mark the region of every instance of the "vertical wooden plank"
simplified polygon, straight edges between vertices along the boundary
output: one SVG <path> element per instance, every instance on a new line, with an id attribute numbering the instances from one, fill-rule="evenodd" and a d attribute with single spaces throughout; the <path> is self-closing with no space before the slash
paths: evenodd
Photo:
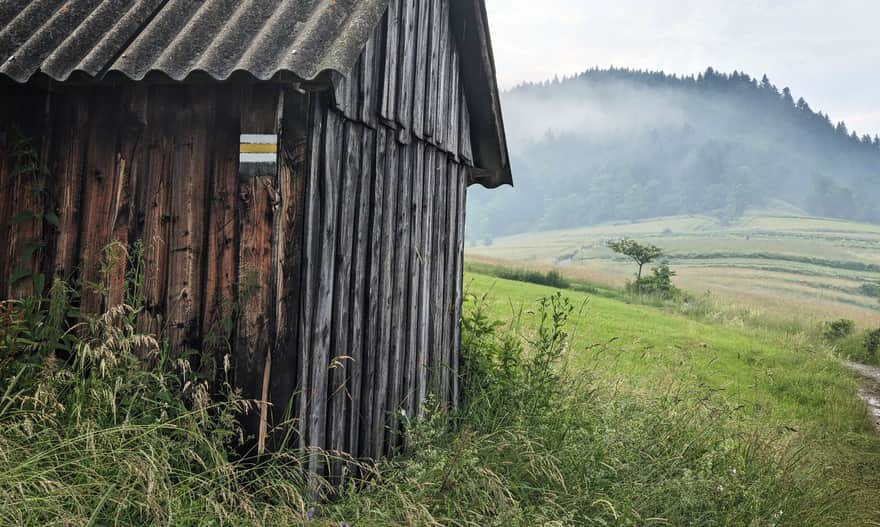
<path id="1" fill-rule="evenodd" d="M 411 139 L 413 106 L 415 63 L 417 39 L 416 33 L 417 21 L 417 10 L 418 0 L 401 0 L 401 41 L 402 51 L 398 87 L 397 120 L 401 127 L 399 138 L 401 142 L 408 144 Z"/>
<path id="2" fill-rule="evenodd" d="M 438 89 L 437 106 L 436 114 L 437 118 L 433 137 L 436 144 L 445 150 L 449 123 L 448 115 L 449 109 L 449 84 L 452 42 L 450 38 L 450 12 L 448 0 L 441 0 L 440 27 L 440 34 L 438 54 L 439 54 L 437 89 Z"/>
<path id="3" fill-rule="evenodd" d="M 423 168 L 422 205 L 422 227 L 423 233 L 420 251 L 422 263 L 422 270 L 419 287 L 418 341 L 417 372 L 417 400 L 420 412 L 426 399 L 429 388 L 428 381 L 430 353 L 430 330 L 432 323 L 431 316 L 433 253 L 433 245 L 432 240 L 434 225 L 433 219 L 436 197 L 434 193 L 435 185 L 436 161 L 436 149 L 428 145 L 425 150 L 425 156 Z"/>
<path id="4" fill-rule="evenodd" d="M 425 144 L 418 140 L 412 147 L 413 157 L 408 176 L 411 182 L 409 213 L 411 225 L 411 244 L 409 268 L 409 282 L 407 296 L 408 312 L 406 316 L 408 322 L 406 356 L 403 386 L 402 403 L 409 417 L 414 417 L 419 410 L 417 366 L 419 351 L 419 335 L 420 287 L 424 263 L 422 226 L 423 220 L 422 199 L 423 193 Z"/>
<path id="5" fill-rule="evenodd" d="M 460 113 L 460 122 L 459 126 L 460 140 L 460 147 L 461 157 L 464 161 L 464 165 L 473 166 L 473 156 L 471 138 L 471 130 L 470 115 L 467 103 L 465 91 L 462 89 L 460 92 Z"/>
<path id="6" fill-rule="evenodd" d="M 235 385 L 242 390 L 246 397 L 261 398 L 268 357 L 275 340 L 275 287 L 276 279 L 273 260 L 276 243 L 274 229 L 280 197 L 277 184 L 277 174 L 261 176 L 246 176 L 240 172 L 238 184 L 237 216 L 239 233 L 237 291 L 237 303 L 241 309 L 237 327 L 233 357 Z M 259 85 L 243 89 L 243 109 L 240 122 L 241 133 L 271 134 L 277 131 L 276 116 L 281 88 L 272 85 Z M 242 418 L 246 431 L 261 431 L 260 414 L 253 412 Z"/>
<path id="7" fill-rule="evenodd" d="M 382 346 L 381 341 L 384 306 L 382 294 L 383 265 L 387 248 L 383 246 L 383 232 L 385 221 L 385 178 L 387 135 L 385 126 L 378 126 L 375 135 L 375 155 L 372 168 L 373 177 L 372 182 L 370 212 L 368 305 L 366 328 L 364 386 L 362 394 L 362 421 L 360 437 L 362 455 L 378 457 L 375 448 L 376 422 L 381 415 L 377 413 Z"/>
<path id="8" fill-rule="evenodd" d="M 406 368 L 408 310 L 409 265 L 411 256 L 411 205 L 410 201 L 412 181 L 412 158 L 413 146 L 405 145 L 400 148 L 400 161 L 397 173 L 399 188 L 397 195 L 395 245 L 394 283 L 393 288 L 392 348 L 388 411 L 390 412 L 388 443 L 390 448 L 395 448 L 400 444 L 399 423 L 399 411 L 402 405 L 404 375 Z"/>
<path id="9" fill-rule="evenodd" d="M 442 334 L 443 328 L 443 312 L 444 308 L 443 295 L 445 288 L 445 243 L 444 234 L 446 226 L 447 206 L 447 155 L 439 151 L 435 157 L 435 169 L 434 208 L 432 242 L 432 283 L 431 288 L 432 294 L 431 317 L 431 385 L 433 393 L 438 397 L 442 396 L 442 373 L 444 355 Z M 442 398 L 438 402 L 442 404 Z"/>
<path id="10" fill-rule="evenodd" d="M 373 415 L 373 457 L 377 459 L 383 456 L 385 449 L 385 435 L 389 409 L 389 364 L 391 360 L 393 307 L 394 297 L 393 293 L 395 258 L 395 237 L 397 217 L 396 207 L 400 198 L 397 193 L 398 179 L 398 145 L 393 133 L 385 133 L 386 148 L 384 169 L 381 174 L 384 179 L 383 208 L 383 223 L 381 239 L 380 284 L 381 309 L 379 317 L 378 346 Z"/>
<path id="11" fill-rule="evenodd" d="M 344 143 L 340 144 L 339 153 L 342 166 L 339 170 L 340 181 L 337 211 L 338 233 L 335 261 L 335 277 L 331 331 L 330 390 L 328 409 L 329 447 L 336 452 L 347 452 L 347 424 L 348 408 L 351 395 L 349 381 L 352 364 L 350 334 L 352 275 L 355 224 L 357 217 L 357 183 L 360 178 L 360 150 L 362 129 L 360 125 L 347 121 L 344 124 Z M 337 475 L 340 467 L 335 462 L 332 474 Z"/>
<path id="12" fill-rule="evenodd" d="M 383 72 L 383 88 L 381 104 L 381 115 L 384 121 L 389 124 L 395 124 L 398 95 L 397 86 L 399 48 L 400 22 L 400 5 L 402 0 L 390 0 L 386 14 L 386 23 L 384 57 L 385 62 Z"/>
<path id="13" fill-rule="evenodd" d="M 181 353 L 188 347 L 194 349 L 199 345 L 199 337 L 201 333 L 199 312 L 202 301 L 202 259 L 204 255 L 206 200 L 206 187 L 211 158 L 209 146 L 213 144 L 211 135 L 214 128 L 214 100 L 217 92 L 210 87 L 201 86 L 197 87 L 189 86 L 180 88 L 172 117 L 174 121 L 174 142 L 171 163 L 172 176 L 171 185 L 171 213 L 170 226 L 167 299 L 168 341 L 172 353 Z"/>
<path id="14" fill-rule="evenodd" d="M 460 400 L 459 383 L 461 351 L 461 326 L 463 291 L 463 266 L 466 218 L 467 184 L 469 168 L 464 166 L 460 166 L 456 180 L 458 191 L 457 214 L 455 239 L 456 237 L 455 255 L 453 313 L 452 358 L 451 364 L 452 382 L 452 406 L 457 407 Z"/>
<path id="15" fill-rule="evenodd" d="M 371 250 L 371 228 L 370 217 L 372 198 L 374 173 L 373 158 L 375 152 L 374 137 L 375 131 L 366 128 L 361 135 L 361 168 L 358 189 L 355 247 L 351 297 L 351 361 L 350 365 L 352 398 L 349 410 L 349 452 L 356 457 L 362 455 L 360 440 L 361 414 L 363 407 L 365 361 L 370 360 L 366 354 L 367 346 L 364 340 L 366 333 L 365 329 L 370 321 L 368 317 L 370 304 L 367 296 L 371 279 L 368 273 Z"/>
<path id="16" fill-rule="evenodd" d="M 56 137 L 50 173 L 54 181 L 55 204 L 59 220 L 58 227 L 58 234 L 54 247 L 53 267 L 55 275 L 67 280 L 72 279 L 77 264 L 79 236 L 78 224 L 80 219 L 84 164 L 88 134 L 81 133 L 88 127 L 89 111 L 88 104 L 89 98 L 83 89 L 75 89 L 65 96 L 64 112 L 57 116 L 65 125 L 55 127 Z"/>
<path id="17" fill-rule="evenodd" d="M 427 85 L 425 107 L 425 137 L 433 138 L 436 132 L 439 95 L 440 47 L 442 5 L 446 0 L 430 0 L 430 24 L 429 53 L 427 66 Z"/>
<path id="18" fill-rule="evenodd" d="M 449 128 L 447 135 L 448 150 L 456 161 L 459 159 L 459 142 L 460 110 L 461 94 L 459 77 L 459 56 L 456 46 L 451 47 L 450 83 L 448 88 L 449 96 L 449 114 L 447 123 Z"/>
<path id="19" fill-rule="evenodd" d="M 79 257 L 83 287 L 81 299 L 81 309 L 86 313 L 98 314 L 104 307 L 102 289 L 105 283 L 102 271 L 103 250 L 110 241 L 111 232 L 109 212 L 121 185 L 116 169 L 116 149 L 119 126 L 118 118 L 122 108 L 122 95 L 120 91 L 101 88 L 94 91 L 90 104 L 94 116 L 90 126 L 87 152 L 82 214 L 79 219 L 81 234 Z"/>
<path id="20" fill-rule="evenodd" d="M 300 369 L 299 317 L 305 289 L 303 282 L 305 201 L 305 191 L 308 167 L 308 146 L 309 130 L 308 97 L 288 88 L 284 92 L 284 104 L 279 142 L 279 185 L 281 197 L 281 206 L 277 237 L 281 252 L 275 269 L 277 274 L 276 313 L 277 329 L 274 350 L 276 358 L 271 377 L 272 423 L 288 422 L 298 416 L 296 404 L 299 399 L 297 391 Z M 273 448 L 283 448 L 294 445 L 279 444 L 286 438 L 286 430 L 281 429 L 273 440 Z"/>
<path id="21" fill-rule="evenodd" d="M 146 332 L 165 333 L 159 324 L 165 311 L 169 230 L 171 214 L 170 206 L 171 168 L 171 154 L 173 150 L 173 137 L 169 112 L 173 107 L 170 102 L 176 88 L 172 86 L 154 86 L 149 89 L 148 100 L 148 124 L 146 134 L 146 158 L 143 176 L 137 180 L 135 206 L 138 213 L 138 223 L 135 227 L 144 244 L 144 300 L 147 308 L 137 323 L 139 331 Z"/>
<path id="22" fill-rule="evenodd" d="M 377 66 L 379 53 L 377 51 L 377 45 L 382 36 L 380 23 L 374 30 L 372 36 L 367 42 L 362 57 L 363 64 L 362 73 L 360 80 L 360 94 L 361 106 L 360 121 L 371 127 L 376 127 L 376 87 L 380 77 L 380 72 L 377 72 Z"/>
<path id="23" fill-rule="evenodd" d="M 11 119 L 9 115 L 11 108 L 5 105 L 0 105 L 0 246 L 9 248 L 8 240 L 10 232 L 9 225 L 12 205 L 11 186 L 12 154 Z M 8 299 L 9 287 L 9 280 L 12 265 L 10 250 L 0 253 L 0 300 Z M 4 93 L 4 97 L 11 98 L 11 96 Z"/>
<path id="24" fill-rule="evenodd" d="M 446 409 L 450 400 L 452 345 L 451 341 L 452 327 L 451 319 L 452 313 L 452 294 L 454 279 L 453 273 L 454 257 L 454 233 L 456 228 L 457 208 L 457 189 L 455 182 L 458 175 L 457 166 L 451 158 L 447 158 L 446 179 L 446 223 L 443 227 L 442 241 L 443 245 L 443 274 L 445 278 L 442 291 L 441 336 L 442 336 L 441 345 L 442 354 L 441 365 L 441 385 L 440 400 Z"/>
<path id="25" fill-rule="evenodd" d="M 310 419 L 312 407 L 313 391 L 312 374 L 315 352 L 313 325 L 317 303 L 318 284 L 321 262 L 320 255 L 322 239 L 321 192 L 320 182 L 324 160 L 324 155 L 326 100 L 314 95 L 310 101 L 310 117 L 311 127 L 309 139 L 309 169 L 306 187 L 306 203 L 304 225 L 304 235 L 302 307 L 300 311 L 299 343 L 301 361 L 299 365 L 300 377 L 298 388 L 300 395 L 298 409 L 300 430 L 299 439 L 300 449 L 304 449 L 311 445 Z"/>
<path id="26" fill-rule="evenodd" d="M 341 150 L 343 146 L 343 120 L 335 111 L 327 111 L 325 118 L 325 138 L 322 167 L 319 182 L 319 194 L 322 219 L 318 236 L 318 243 L 320 247 L 320 269 L 317 276 L 318 288 L 312 331 L 314 348 L 311 369 L 311 406 L 309 422 L 309 446 L 324 449 L 328 447 L 327 436 L 329 374 L 334 291 L 335 259 L 337 247 L 338 220 L 337 215 L 339 182 L 341 178 Z M 310 460 L 310 471 L 321 474 L 326 472 L 317 455 L 311 455 Z"/>
<path id="27" fill-rule="evenodd" d="M 207 196 L 205 230 L 205 253 L 203 275 L 203 295 L 200 324 L 203 332 L 203 351 L 201 368 L 209 372 L 219 380 L 223 379 L 224 356 L 231 353 L 236 293 L 238 247 L 237 212 L 240 119 L 242 98 L 240 90 L 232 86 L 218 87 L 214 119 L 215 124 L 210 146 L 213 153 L 207 186 Z"/>
<path id="28" fill-rule="evenodd" d="M 429 24 L 431 20 L 431 0 L 418 0 L 418 21 L 416 33 L 417 37 L 415 67 L 413 105 L 413 133 L 420 139 L 424 139 L 427 133 L 425 123 L 426 98 L 428 77 L 429 41 L 431 30 Z"/>
<path id="29" fill-rule="evenodd" d="M 113 261 L 107 277 L 108 306 L 121 305 L 125 300 L 126 276 L 128 265 L 125 249 L 131 246 L 135 241 L 131 236 L 136 221 L 133 200 L 138 178 L 142 176 L 145 149 L 142 141 L 146 125 L 148 92 L 145 86 L 134 86 L 124 91 L 119 137 L 114 169 L 118 183 L 110 211 L 109 223 L 112 243 L 116 244 L 107 256 Z"/>

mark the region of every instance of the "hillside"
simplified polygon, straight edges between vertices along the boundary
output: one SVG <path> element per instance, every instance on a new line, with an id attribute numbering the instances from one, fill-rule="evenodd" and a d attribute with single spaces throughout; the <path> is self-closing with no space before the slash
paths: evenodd
<path id="1" fill-rule="evenodd" d="M 707 215 L 685 215 L 633 221 L 610 222 L 588 227 L 522 234 L 494 239 L 493 244 L 468 247 L 468 258 L 498 260 L 529 266 L 555 265 L 571 277 L 618 287 L 633 276 L 635 268 L 604 245 L 610 239 L 628 237 L 659 246 L 665 250 L 667 260 L 678 274 L 673 280 L 678 286 L 698 295 L 708 291 L 727 300 L 765 311 L 788 315 L 795 314 L 807 320 L 823 320 L 835 316 L 851 318 L 865 325 L 875 325 L 880 315 L 877 299 L 880 268 L 880 226 L 841 220 L 808 217 L 781 210 L 748 210 L 738 219 L 726 222 Z"/>
<path id="2" fill-rule="evenodd" d="M 748 208 L 784 205 L 811 215 L 880 223 L 880 138 L 850 131 L 844 123 L 834 124 L 828 115 L 813 110 L 804 99 L 796 100 L 789 88 L 779 89 L 766 77 L 759 80 L 742 73 L 720 74 L 711 69 L 695 78 L 618 69 L 592 70 L 568 79 L 520 86 L 502 95 L 516 187 L 490 192 L 478 190 L 469 194 L 468 233 L 471 243 L 509 234 L 584 226 L 603 222 L 689 214 L 707 214 L 726 222 L 738 217 Z"/>

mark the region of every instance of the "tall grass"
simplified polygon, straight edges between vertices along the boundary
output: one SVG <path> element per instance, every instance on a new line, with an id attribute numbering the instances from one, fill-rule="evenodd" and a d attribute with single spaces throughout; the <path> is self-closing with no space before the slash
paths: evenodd
<path id="1" fill-rule="evenodd" d="M 170 357 L 158 337 L 135 332 L 136 308 L 118 305 L 100 317 L 82 318 L 74 310 L 69 288 L 56 281 L 51 298 L 6 304 L 2 329 L 4 390 L 0 399 L 0 525 L 466 525 L 470 526 L 595 525 L 848 525 L 866 519 L 860 491 L 840 486 L 827 467 L 813 464 L 776 436 L 740 428 L 737 409 L 711 390 L 674 386 L 657 396 L 636 396 L 583 370 L 569 367 L 569 343 L 584 313 L 559 292 L 521 310 L 507 323 L 491 319 L 483 298 L 468 295 L 463 323 L 462 403 L 449 413 L 428 404 L 420 417 L 407 420 L 407 456 L 361 466 L 364 476 L 335 489 L 307 474 L 303 460 L 308 455 L 288 448 L 262 457 L 240 455 L 244 439 L 236 417 L 255 407 L 225 382 L 212 386 L 190 369 L 185 357 Z"/>

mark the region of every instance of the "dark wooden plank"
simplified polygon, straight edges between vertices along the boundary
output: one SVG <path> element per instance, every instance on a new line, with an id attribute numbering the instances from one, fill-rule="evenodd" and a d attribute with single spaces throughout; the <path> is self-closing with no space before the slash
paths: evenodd
<path id="1" fill-rule="evenodd" d="M 458 187 L 458 201 L 457 206 L 455 259 L 454 280 L 453 315 L 452 356 L 451 366 L 452 374 L 452 406 L 456 408 L 460 400 L 459 384 L 461 351 L 461 327 L 463 292 L 464 252 L 466 218 L 467 184 L 469 167 L 460 166 L 456 183 Z"/>
<path id="2" fill-rule="evenodd" d="M 338 219 L 332 321 L 331 330 L 330 391 L 328 407 L 328 443 L 331 451 L 347 452 L 347 422 L 350 393 L 349 377 L 352 364 L 350 334 L 352 271 L 355 225 L 358 211 L 357 192 L 357 183 L 360 178 L 360 148 L 363 129 L 360 125 L 349 121 L 344 124 L 344 140 L 339 149 L 342 166 L 339 173 Z M 339 474 L 339 464 L 335 463 L 331 474 Z"/>
<path id="3" fill-rule="evenodd" d="M 390 0 L 386 14 L 386 26 L 384 44 L 383 88 L 380 109 L 381 116 L 386 124 L 396 125 L 396 115 L 398 95 L 398 70 L 400 23 L 400 12 L 401 0 Z"/>
<path id="4" fill-rule="evenodd" d="M 275 271 L 278 275 L 276 302 L 276 319 L 277 329 L 274 350 L 276 358 L 271 374 L 270 398 L 272 402 L 272 423 L 286 425 L 278 429 L 273 439 L 273 449 L 282 449 L 293 446 L 286 443 L 294 438 L 288 436 L 289 425 L 296 425 L 292 420 L 298 418 L 298 384 L 301 364 L 299 334 L 300 311 L 305 289 L 303 282 L 305 201 L 305 191 L 308 174 L 309 101 L 307 96 L 289 88 L 284 92 L 284 104 L 279 142 L 279 184 L 281 200 L 277 237 L 280 251 Z"/>
<path id="5" fill-rule="evenodd" d="M 356 230 L 351 298 L 351 344 L 350 383 L 351 403 L 349 407 L 349 452 L 355 456 L 363 455 L 360 441 L 361 413 L 363 408 L 365 363 L 369 358 L 365 352 L 368 348 L 364 340 L 367 334 L 367 328 L 370 305 L 367 294 L 370 286 L 369 262 L 372 249 L 371 245 L 371 205 L 373 198 L 373 187 L 374 171 L 373 158 L 375 154 L 374 131 L 368 128 L 361 135 L 361 169 L 358 187 Z"/>
<path id="6" fill-rule="evenodd" d="M 275 341 L 275 290 L 276 277 L 273 262 L 275 244 L 274 229 L 280 196 L 277 181 L 277 174 L 253 177 L 239 173 L 237 215 L 239 236 L 237 281 L 238 287 L 237 302 L 241 309 L 237 327 L 233 359 L 235 385 L 243 391 L 245 397 L 261 400 L 259 413 L 250 413 L 241 418 L 247 431 L 263 434 L 262 420 L 266 411 L 263 396 L 268 358 Z M 244 89 L 244 103 L 240 123 L 241 133 L 270 134 L 276 133 L 280 88 L 270 85 L 259 85 Z"/>
<path id="7" fill-rule="evenodd" d="M 119 130 L 118 118 L 122 109 L 122 91 L 102 88 L 94 92 L 90 105 L 94 118 L 90 124 L 83 195 L 83 213 L 79 219 L 81 234 L 79 258 L 83 285 L 80 308 L 87 313 L 99 313 L 103 308 L 103 291 L 105 287 L 105 278 L 102 268 L 104 249 L 110 241 L 111 230 L 109 212 L 121 185 L 115 169 L 116 147 Z"/>
<path id="8" fill-rule="evenodd" d="M 240 114 L 242 100 L 240 91 L 231 86 L 218 88 L 214 116 L 215 125 L 210 147 L 213 152 L 207 185 L 204 249 L 201 318 L 203 354 L 201 368 L 212 378 L 219 380 L 224 378 L 224 357 L 231 352 L 236 294 L 238 232 L 237 207 Z"/>
<path id="9" fill-rule="evenodd" d="M 395 238 L 397 217 L 396 208 L 399 198 L 397 190 L 398 184 L 398 145 L 393 133 L 381 133 L 385 138 L 386 145 L 384 170 L 382 175 L 384 179 L 382 231 L 381 238 L 381 254 L 380 269 L 381 275 L 379 289 L 381 301 L 381 309 L 379 317 L 377 346 L 378 350 L 376 355 L 377 365 L 374 400 L 373 418 L 373 457 L 378 459 L 384 455 L 386 442 L 385 437 L 389 408 L 388 401 L 390 377 L 389 372 L 389 363 L 391 359 L 392 338 L 394 266 Z"/>
<path id="10" fill-rule="evenodd" d="M 428 74 L 428 62 L 430 54 L 429 45 L 431 30 L 430 24 L 432 15 L 431 0 L 418 0 L 418 20 L 416 32 L 416 48 L 413 101 L 412 109 L 413 133 L 420 139 L 424 139 L 426 135 L 425 117 Z"/>
<path id="11" fill-rule="evenodd" d="M 323 158 L 319 182 L 320 207 L 322 220 L 317 234 L 320 254 L 320 268 L 317 276 L 318 286 L 313 325 L 313 348 L 311 370 L 311 405 L 309 423 L 309 446 L 324 449 L 328 448 L 327 437 L 329 380 L 334 289 L 335 261 L 338 226 L 337 210 L 339 195 L 338 189 L 341 178 L 341 151 L 344 141 L 343 118 L 334 111 L 327 111 L 325 118 L 325 136 Z M 319 456 L 313 454 L 310 458 L 310 470 L 321 475 L 327 471 Z"/>
<path id="12" fill-rule="evenodd" d="M 376 422 L 381 418 L 381 414 L 377 413 L 380 371 L 379 365 L 382 354 L 381 336 L 385 333 L 382 326 L 384 307 L 382 294 L 383 263 L 387 261 L 385 256 L 387 247 L 383 247 L 383 230 L 385 222 L 385 178 L 387 135 L 385 126 L 378 126 L 375 135 L 375 155 L 372 168 L 373 180 L 370 209 L 369 262 L 368 305 L 366 326 L 364 386 L 362 392 L 362 421 L 360 437 L 361 455 L 375 457 L 379 456 L 374 448 L 377 427 Z"/>
<path id="13" fill-rule="evenodd" d="M 425 167 L 424 161 L 425 145 L 422 141 L 417 141 L 413 146 L 413 159 L 408 177 L 411 182 L 409 213 L 411 225 L 411 244 L 409 268 L 409 282 L 407 296 L 408 309 L 407 318 L 408 322 L 406 354 L 402 400 L 403 406 L 410 418 L 416 416 L 421 402 L 418 398 L 418 382 L 417 365 L 420 348 L 419 335 L 419 319 L 421 295 L 420 287 L 422 280 L 424 263 L 423 252 L 423 208 L 422 204 Z"/>
<path id="14" fill-rule="evenodd" d="M 168 115 L 173 108 L 170 103 L 174 95 L 175 86 L 152 86 L 148 95 L 148 126 L 146 132 L 146 160 L 142 178 L 138 178 L 136 187 L 135 206 L 138 213 L 138 224 L 135 228 L 144 245 L 144 300 L 147 308 L 138 321 L 138 329 L 143 332 L 159 332 L 163 330 L 158 324 L 165 309 L 170 216 L 170 191 L 173 175 L 171 171 L 171 155 L 173 151 L 173 132 Z"/>
<path id="15" fill-rule="evenodd" d="M 436 161 L 436 149 L 432 146 L 426 146 L 424 156 L 422 198 L 422 229 L 423 233 L 420 250 L 422 265 L 419 288 L 418 339 L 418 353 L 416 362 L 417 372 L 417 401 L 419 406 L 418 410 L 421 414 L 422 406 L 426 400 L 429 387 L 428 382 L 430 351 L 431 305 L 432 293 L 431 289 L 432 281 L 433 258 L 432 253 L 433 248 L 432 237 L 434 226 L 433 220 L 435 201 L 434 191 L 435 185 Z"/>
<path id="16" fill-rule="evenodd" d="M 447 0 L 430 0 L 430 21 L 429 54 L 427 61 L 427 83 L 425 107 L 425 137 L 433 138 L 436 132 L 439 95 L 440 47 L 442 4 Z"/>
<path id="17" fill-rule="evenodd" d="M 204 254 L 206 205 L 205 201 L 208 172 L 211 161 L 210 146 L 214 144 L 211 137 L 214 127 L 214 105 L 215 91 L 209 87 L 181 87 L 172 116 L 174 120 L 174 151 L 172 156 L 171 211 L 169 248 L 167 301 L 168 341 L 173 354 L 181 352 L 187 347 L 194 349 L 199 343 L 199 307 L 202 302 L 202 259 Z"/>
<path id="18" fill-rule="evenodd" d="M 147 122 L 148 88 L 144 86 L 134 86 L 124 91 L 119 139 L 115 161 L 118 184 L 116 195 L 113 197 L 109 221 L 113 246 L 106 256 L 113 260 L 107 274 L 107 302 L 110 307 L 120 305 L 125 301 L 128 260 L 126 250 L 136 241 L 131 236 L 136 220 L 133 199 L 138 179 L 144 175 L 145 148 L 142 141 Z"/>
<path id="19" fill-rule="evenodd" d="M 417 40 L 416 33 L 418 18 L 417 8 L 419 0 L 401 0 L 401 44 L 402 49 L 400 69 L 398 83 L 397 120 L 401 127 L 398 139 L 407 145 L 411 140 L 413 107 L 415 64 Z"/>
<path id="20" fill-rule="evenodd" d="M 51 163 L 50 174 L 54 182 L 55 207 L 59 218 L 58 235 L 54 244 L 53 266 L 55 275 L 67 280 L 72 279 L 77 266 L 79 235 L 78 225 L 81 213 L 83 176 L 88 134 L 81 133 L 88 127 L 89 111 L 89 98 L 84 90 L 78 89 L 66 94 L 63 113 L 56 116 L 67 124 L 63 126 L 55 126 L 56 138 Z"/>

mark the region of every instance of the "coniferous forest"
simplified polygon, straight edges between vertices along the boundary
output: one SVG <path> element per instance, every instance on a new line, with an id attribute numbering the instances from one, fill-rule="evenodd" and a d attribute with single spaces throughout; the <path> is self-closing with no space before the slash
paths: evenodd
<path id="1" fill-rule="evenodd" d="M 795 208 L 812 215 L 880 223 L 880 136 L 857 133 L 793 94 L 789 88 L 779 88 L 765 75 L 761 80 L 742 73 L 724 74 L 710 68 L 700 75 L 684 77 L 662 73 L 611 68 L 590 70 L 572 77 L 518 86 L 502 95 L 517 188 L 488 192 L 477 190 L 469 194 L 469 242 L 476 243 L 506 234 L 682 214 L 708 214 L 730 221 L 752 207 Z"/>

